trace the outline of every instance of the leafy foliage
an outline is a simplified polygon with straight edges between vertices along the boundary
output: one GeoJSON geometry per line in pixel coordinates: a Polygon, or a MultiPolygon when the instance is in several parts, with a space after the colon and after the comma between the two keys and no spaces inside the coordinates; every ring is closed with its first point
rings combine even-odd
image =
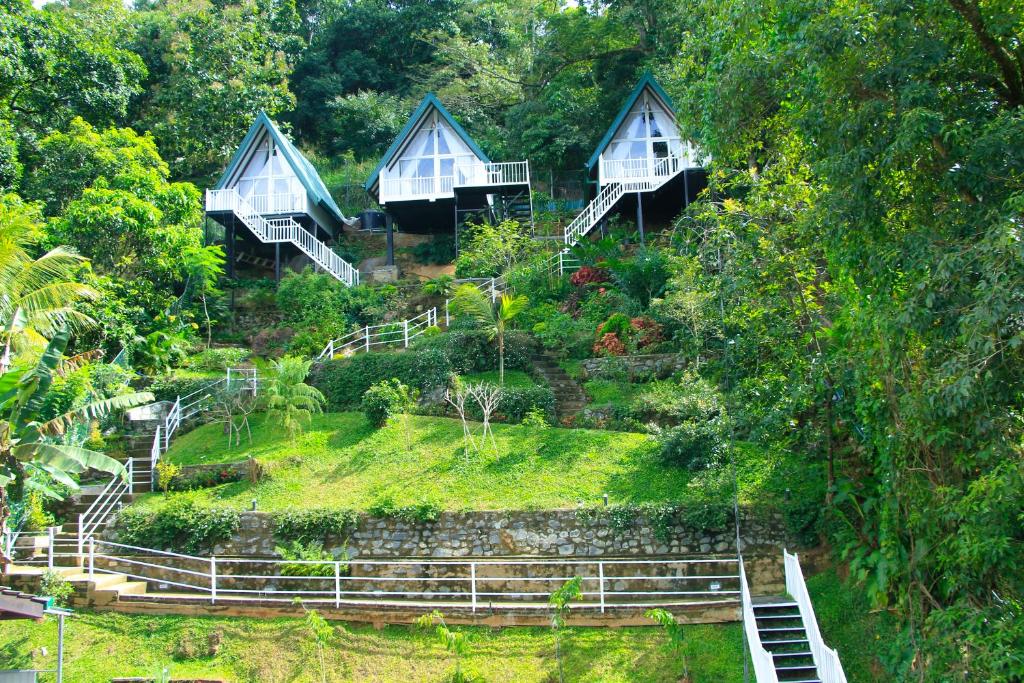
{"type": "Polygon", "coordinates": [[[358,514],[353,510],[341,508],[313,508],[309,509],[288,509],[274,514],[275,537],[285,542],[292,541],[309,544],[314,543],[325,544],[329,538],[345,540],[354,530],[358,520],[358,514]]]}
{"type": "Polygon", "coordinates": [[[119,513],[118,520],[119,541],[126,544],[192,554],[212,551],[213,546],[229,539],[239,526],[240,520],[238,512],[229,508],[202,507],[176,493],[156,511],[140,511],[130,507],[119,513]]]}

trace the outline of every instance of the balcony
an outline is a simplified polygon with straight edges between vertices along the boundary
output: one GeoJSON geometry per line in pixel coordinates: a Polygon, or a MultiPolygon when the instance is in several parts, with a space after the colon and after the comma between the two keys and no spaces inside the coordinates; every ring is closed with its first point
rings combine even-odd
{"type": "Polygon", "coordinates": [[[433,201],[439,199],[453,198],[457,189],[463,188],[494,189],[515,185],[529,185],[530,179],[528,161],[494,163],[474,162],[457,164],[453,167],[451,175],[401,178],[392,170],[382,170],[380,177],[380,203],[385,204],[389,202],[424,200],[433,201]]]}
{"type": "MultiPolygon", "coordinates": [[[[277,214],[302,214],[307,213],[308,203],[307,195],[303,193],[284,193],[280,194],[268,194],[250,195],[244,198],[249,209],[262,216],[277,214]]],[[[208,190],[206,194],[206,212],[231,212],[236,210],[239,195],[234,188],[219,190],[208,190]]]]}
{"type": "Polygon", "coordinates": [[[601,186],[618,182],[638,182],[651,181],[656,183],[676,174],[682,170],[702,167],[705,160],[697,149],[689,143],[684,143],[680,150],[673,149],[673,154],[666,156],[652,156],[622,159],[608,159],[602,154],[599,161],[599,182],[601,186]]]}

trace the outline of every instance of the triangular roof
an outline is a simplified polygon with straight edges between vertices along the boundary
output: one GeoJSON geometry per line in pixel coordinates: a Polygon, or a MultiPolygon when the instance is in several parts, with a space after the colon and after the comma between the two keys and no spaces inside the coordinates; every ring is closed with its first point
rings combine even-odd
{"type": "Polygon", "coordinates": [[[370,191],[376,182],[380,173],[399,151],[408,137],[416,128],[421,119],[429,110],[432,105],[452,129],[483,162],[490,163],[489,158],[443,105],[433,92],[428,92],[408,120],[404,127],[387,150],[364,185],[365,190],[370,191]]]}
{"type": "Polygon", "coordinates": [[[675,108],[671,98],[656,80],[651,72],[647,70],[628,96],[623,106],[594,151],[587,163],[588,170],[592,170],[597,163],[601,154],[611,142],[615,134],[640,96],[646,88],[650,88],[664,103],[672,114],[675,115],[675,108]]]}
{"type": "Polygon", "coordinates": [[[347,220],[333,199],[319,175],[313,166],[262,110],[258,115],[214,189],[223,189],[242,163],[250,147],[261,130],[267,130],[288,163],[305,189],[311,202],[320,205],[342,223],[347,220]]]}

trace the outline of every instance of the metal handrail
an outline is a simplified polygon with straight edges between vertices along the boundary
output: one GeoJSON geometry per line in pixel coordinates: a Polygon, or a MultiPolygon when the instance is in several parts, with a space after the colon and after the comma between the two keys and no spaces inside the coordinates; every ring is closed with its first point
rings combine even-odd
{"type": "Polygon", "coordinates": [[[401,344],[406,349],[412,340],[423,334],[426,329],[437,324],[437,308],[433,307],[416,316],[405,320],[371,326],[366,326],[339,338],[330,340],[317,357],[318,361],[331,359],[340,354],[352,354],[362,351],[369,351],[373,346],[401,344]]]}
{"type": "Polygon", "coordinates": [[[787,593],[792,597],[798,606],[812,656],[817,668],[818,678],[822,683],[846,683],[847,679],[840,660],[837,651],[825,645],[820,633],[814,610],[799,563],[797,555],[784,551],[785,576],[787,593]]]}
{"type": "Polygon", "coordinates": [[[739,567],[742,619],[748,647],[752,662],[757,683],[779,683],[773,657],[763,646],[758,631],[744,566],[742,558],[739,559],[739,567]]]}

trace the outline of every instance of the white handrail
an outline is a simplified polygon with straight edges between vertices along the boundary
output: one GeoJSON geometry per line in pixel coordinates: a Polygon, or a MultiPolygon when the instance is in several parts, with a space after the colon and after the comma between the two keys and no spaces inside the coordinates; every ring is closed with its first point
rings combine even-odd
{"type": "Polygon", "coordinates": [[[405,320],[371,326],[367,326],[339,338],[331,340],[317,356],[317,360],[329,360],[339,355],[349,355],[362,351],[369,351],[375,346],[400,345],[407,349],[411,340],[423,334],[427,328],[437,325],[437,308],[433,307],[414,317],[405,320]]]}
{"type": "Polygon", "coordinates": [[[475,158],[464,159],[455,159],[450,175],[434,175],[418,177],[402,177],[384,169],[380,176],[380,200],[382,204],[394,201],[449,198],[453,196],[456,188],[478,187],[482,188],[495,187],[506,185],[530,185],[529,161],[501,162],[484,162],[475,158]]]}
{"type": "Polygon", "coordinates": [[[207,190],[207,206],[216,206],[233,212],[264,243],[290,242],[295,245],[317,264],[343,283],[352,286],[359,285],[359,274],[357,269],[340,257],[324,243],[290,217],[267,219],[233,188],[217,190],[207,190]]]}
{"type": "Polygon", "coordinates": [[[757,626],[743,562],[741,557],[739,563],[739,572],[742,614],[743,625],[757,683],[779,683],[773,657],[762,645],[757,626]]]}
{"type": "Polygon", "coordinates": [[[133,459],[128,457],[126,468],[126,477],[114,476],[89,507],[82,513],[78,514],[77,548],[79,559],[83,556],[85,542],[92,538],[93,534],[102,528],[103,524],[122,501],[124,497],[132,495],[134,471],[133,459]]]}
{"type": "Polygon", "coordinates": [[[737,558],[581,559],[560,558],[521,560],[486,559],[344,560],[291,560],[235,557],[201,557],[116,543],[96,538],[91,553],[93,571],[119,574],[140,580],[193,589],[215,600],[220,597],[257,597],[265,601],[291,602],[296,595],[309,602],[365,604],[369,601],[385,603],[405,599],[437,599],[475,611],[483,604],[490,610],[530,608],[545,604],[552,590],[577,575],[584,581],[580,600],[574,607],[597,610],[705,605],[735,605],[740,591],[721,587],[722,580],[736,582],[740,577],[729,572],[710,575],[684,573],[687,567],[699,567],[706,564],[737,565],[737,558]],[[294,576],[281,573],[285,565],[322,565],[330,571],[321,576],[294,576]],[[367,575],[343,575],[342,566],[373,568],[367,575]],[[129,567],[125,570],[95,565],[96,558],[129,567]],[[543,566],[553,570],[550,576],[537,576],[532,573],[543,566]],[[177,581],[167,580],[167,573],[181,574],[177,581]],[[442,590],[432,585],[416,586],[415,582],[442,584],[442,590]],[[520,589],[508,589],[509,582],[524,584],[520,589]],[[255,566],[268,567],[267,573],[256,573],[255,566]],[[653,568],[648,574],[637,573],[640,567],[653,568]],[[159,564],[160,558],[177,564],[159,564]],[[693,582],[706,582],[704,590],[693,582]]]}
{"type": "Polygon", "coordinates": [[[811,601],[799,563],[797,555],[784,551],[786,586],[787,592],[797,603],[808,640],[810,650],[817,668],[818,678],[822,683],[846,683],[847,680],[837,651],[825,645],[821,636],[811,601]]]}

